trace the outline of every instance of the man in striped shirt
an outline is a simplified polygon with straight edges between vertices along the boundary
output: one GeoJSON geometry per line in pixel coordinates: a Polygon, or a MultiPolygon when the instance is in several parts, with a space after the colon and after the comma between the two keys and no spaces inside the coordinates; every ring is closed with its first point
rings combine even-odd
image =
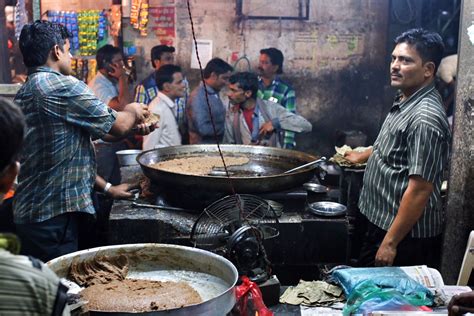
{"type": "MultiPolygon", "coordinates": [[[[275,48],[261,49],[260,54],[258,67],[259,79],[259,89],[257,94],[257,98],[277,103],[281,105],[291,112],[296,114],[295,94],[295,90],[278,76],[283,73],[283,65],[284,57],[281,51],[275,48]]],[[[294,149],[296,145],[295,140],[295,133],[292,131],[286,131],[282,133],[280,143],[283,144],[283,148],[294,149]]]]}
{"type": "MultiPolygon", "coordinates": [[[[20,245],[18,239],[12,234],[0,234],[0,315],[69,315],[70,311],[66,304],[66,296],[67,288],[62,284],[57,276],[43,263],[32,257],[17,255],[20,245]]],[[[12,185],[19,171],[18,155],[21,147],[26,126],[24,117],[20,109],[10,101],[0,97],[0,142],[2,146],[0,153],[0,204],[2,204],[3,198],[12,185]]]]}
{"type": "Polygon", "coordinates": [[[359,263],[363,266],[408,265],[421,264],[438,265],[443,219],[443,214],[440,208],[440,191],[443,169],[447,162],[451,136],[447,119],[440,96],[434,86],[434,78],[443,54],[444,46],[441,38],[438,34],[419,29],[413,29],[402,34],[396,39],[391,61],[391,86],[400,90],[372,148],[362,153],[349,152],[346,157],[353,162],[368,161],[359,203],[360,212],[365,216],[367,227],[362,246],[359,263]]]}

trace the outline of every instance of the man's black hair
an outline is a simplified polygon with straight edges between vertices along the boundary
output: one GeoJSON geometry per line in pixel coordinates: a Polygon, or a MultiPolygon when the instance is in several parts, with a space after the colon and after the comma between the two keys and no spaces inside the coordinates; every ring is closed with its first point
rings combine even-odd
{"type": "Polygon", "coordinates": [[[120,48],[112,46],[113,45],[107,44],[106,44],[97,51],[96,55],[97,65],[97,69],[107,69],[107,65],[112,63],[112,62],[114,55],[118,54],[122,54],[122,52],[120,48]]]}
{"type": "Polygon", "coordinates": [[[260,54],[264,54],[268,56],[270,60],[273,65],[278,65],[279,67],[277,71],[277,74],[282,74],[283,72],[283,64],[284,58],[283,54],[279,49],[271,47],[271,48],[262,49],[260,50],[260,54]]]}
{"type": "Polygon", "coordinates": [[[221,75],[226,73],[230,71],[231,72],[233,71],[233,67],[223,60],[219,58],[212,58],[207,64],[203,72],[203,75],[205,79],[207,79],[212,75],[210,74],[215,73],[217,75],[221,75]]]}
{"type": "Polygon", "coordinates": [[[60,24],[47,21],[42,21],[39,20],[25,25],[22,29],[19,40],[19,46],[23,56],[24,64],[28,67],[36,67],[45,65],[51,50],[57,44],[61,50],[64,51],[64,44],[68,38],[72,37],[72,34],[68,31],[66,27],[60,24]]]}
{"type": "Polygon", "coordinates": [[[156,68],[156,66],[154,62],[154,60],[160,60],[163,53],[173,53],[175,52],[175,48],[173,46],[161,45],[157,45],[152,48],[150,53],[151,57],[151,60],[153,68],[156,68]]]}
{"type": "Polygon", "coordinates": [[[422,59],[423,63],[429,62],[433,62],[435,65],[435,74],[440,64],[444,51],[444,46],[443,41],[441,37],[438,33],[425,30],[421,28],[412,29],[405,32],[398,36],[394,41],[396,45],[402,43],[406,43],[414,47],[422,59]]]}
{"type": "Polygon", "coordinates": [[[163,90],[163,87],[165,83],[172,83],[173,81],[173,77],[174,73],[178,73],[182,72],[181,67],[180,67],[176,65],[169,64],[167,65],[161,66],[155,73],[155,79],[157,86],[159,90],[163,90]]]}
{"type": "Polygon", "coordinates": [[[17,157],[22,145],[23,141],[25,126],[25,118],[19,107],[11,101],[0,96],[0,173],[6,169],[11,163],[17,160],[17,157]]]}
{"type": "Polygon", "coordinates": [[[238,84],[240,88],[246,91],[250,90],[252,93],[251,98],[256,99],[256,97],[258,90],[258,77],[254,73],[248,72],[240,72],[232,75],[229,80],[230,84],[238,84]]]}

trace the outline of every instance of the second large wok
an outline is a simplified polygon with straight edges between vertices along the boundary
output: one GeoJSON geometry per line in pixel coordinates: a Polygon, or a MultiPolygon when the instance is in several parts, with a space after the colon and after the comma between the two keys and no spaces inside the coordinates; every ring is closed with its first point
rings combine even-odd
{"type": "MultiPolygon", "coordinates": [[[[232,166],[228,169],[232,172],[230,178],[236,193],[254,193],[286,190],[302,184],[312,178],[316,167],[314,165],[290,174],[283,174],[283,172],[317,159],[316,156],[298,151],[259,146],[233,145],[220,145],[224,156],[245,156],[250,159],[250,163],[240,166],[232,166]]],[[[207,175],[203,176],[184,174],[156,169],[150,166],[158,162],[179,158],[208,155],[219,155],[217,145],[184,145],[179,146],[160,148],[147,151],[140,154],[137,159],[145,175],[158,185],[169,188],[171,186],[178,189],[209,190],[220,192],[232,192],[230,183],[227,177],[207,175]]]]}

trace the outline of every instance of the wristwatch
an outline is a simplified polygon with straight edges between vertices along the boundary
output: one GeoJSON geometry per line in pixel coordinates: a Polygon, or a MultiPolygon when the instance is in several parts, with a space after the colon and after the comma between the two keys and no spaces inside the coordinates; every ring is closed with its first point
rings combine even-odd
{"type": "Polygon", "coordinates": [[[132,72],[131,69],[127,68],[128,67],[123,66],[124,72],[127,76],[130,76],[131,72],[132,72]]]}
{"type": "Polygon", "coordinates": [[[109,182],[107,182],[103,190],[103,193],[106,194],[107,194],[107,193],[110,189],[112,186],[113,185],[109,182]]]}

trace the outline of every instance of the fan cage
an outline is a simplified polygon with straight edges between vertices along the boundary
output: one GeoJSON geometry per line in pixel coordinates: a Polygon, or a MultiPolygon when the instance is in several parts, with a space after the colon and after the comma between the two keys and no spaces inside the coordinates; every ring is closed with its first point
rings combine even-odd
{"type": "Polygon", "coordinates": [[[244,225],[248,225],[258,227],[265,223],[274,222],[277,217],[273,209],[267,201],[257,196],[248,194],[237,194],[230,195],[218,200],[205,208],[203,212],[195,223],[192,230],[191,236],[191,240],[194,246],[210,250],[225,246],[230,236],[238,229],[244,225]]]}

